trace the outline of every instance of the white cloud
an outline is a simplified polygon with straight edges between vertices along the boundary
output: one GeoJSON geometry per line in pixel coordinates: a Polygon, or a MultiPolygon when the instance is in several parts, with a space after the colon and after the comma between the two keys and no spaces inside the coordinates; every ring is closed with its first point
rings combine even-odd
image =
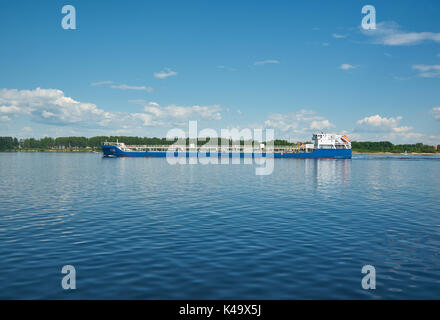
{"type": "Polygon", "coordinates": [[[440,121],[440,107],[436,107],[432,109],[431,112],[434,116],[434,119],[440,121]]]}
{"type": "Polygon", "coordinates": [[[413,64],[412,69],[419,71],[419,74],[417,74],[421,77],[428,78],[439,77],[440,75],[440,65],[426,65],[420,64],[418,65],[414,65],[413,64]]]}
{"type": "Polygon", "coordinates": [[[242,111],[239,109],[237,109],[237,113],[240,115],[242,115],[242,111]]]}
{"type": "Polygon", "coordinates": [[[66,96],[61,90],[36,88],[35,90],[0,89],[0,116],[2,121],[8,121],[12,117],[23,116],[27,117],[36,122],[61,126],[69,125],[78,127],[99,128],[111,128],[115,130],[122,129],[126,127],[129,129],[137,127],[148,126],[167,126],[176,125],[177,121],[186,121],[190,119],[199,120],[197,119],[219,120],[222,118],[221,113],[222,108],[218,105],[206,106],[193,105],[189,107],[173,105],[162,107],[158,104],[153,102],[147,103],[142,100],[131,101],[140,104],[144,107],[142,111],[137,113],[119,112],[107,112],[98,108],[94,103],[86,103],[78,101],[66,96]]]}
{"type": "Polygon", "coordinates": [[[339,68],[342,70],[346,70],[355,69],[356,67],[350,64],[341,64],[339,68]]]}
{"type": "MultiPolygon", "coordinates": [[[[130,116],[134,119],[138,119],[142,121],[143,126],[150,126],[155,124],[155,122],[153,120],[153,116],[148,114],[142,113],[135,113],[130,116]]],[[[126,126],[121,126],[124,128],[122,129],[127,129],[126,126]]]]}
{"type": "Polygon", "coordinates": [[[338,39],[345,38],[348,36],[344,35],[334,33],[333,32],[332,37],[338,39]]]}
{"type": "Polygon", "coordinates": [[[409,32],[403,31],[397,23],[392,21],[376,23],[376,29],[365,30],[361,27],[361,31],[363,34],[371,37],[373,43],[391,46],[410,45],[414,45],[430,41],[440,43],[440,33],[426,32],[409,32]]]}
{"type": "Polygon", "coordinates": [[[176,120],[185,121],[198,118],[209,120],[221,120],[222,116],[220,111],[223,109],[219,105],[203,106],[195,105],[191,106],[187,106],[169,105],[162,108],[157,102],[147,102],[140,100],[130,101],[133,103],[139,104],[144,106],[144,111],[149,114],[156,118],[163,119],[171,119],[176,120]]]}
{"type": "Polygon", "coordinates": [[[266,60],[258,61],[254,63],[255,66],[259,66],[267,64],[278,64],[279,62],[279,60],[271,59],[270,60],[266,60]]]}
{"type": "Polygon", "coordinates": [[[330,120],[315,120],[311,122],[309,128],[313,130],[321,130],[328,129],[334,127],[329,121],[330,120]]]}
{"type": "Polygon", "coordinates": [[[6,122],[11,120],[9,116],[3,115],[1,116],[0,117],[0,122],[6,122]]]}
{"type": "Polygon", "coordinates": [[[398,133],[409,133],[413,128],[409,126],[403,126],[399,127],[395,127],[393,128],[393,132],[398,133]]]}
{"type": "Polygon", "coordinates": [[[367,117],[363,119],[357,121],[358,129],[360,131],[392,131],[397,128],[398,123],[402,120],[401,115],[395,118],[389,117],[391,118],[381,117],[379,114],[367,117]]]}
{"type": "Polygon", "coordinates": [[[113,81],[107,80],[105,81],[100,81],[91,83],[92,86],[99,86],[113,84],[113,81]]]}
{"type": "Polygon", "coordinates": [[[45,89],[37,88],[34,90],[0,89],[0,114],[7,114],[14,115],[25,114],[31,116],[32,119],[39,122],[58,124],[81,123],[87,121],[98,121],[108,116],[109,114],[97,108],[95,104],[80,102],[65,96],[61,90],[53,89],[45,89]]]}
{"type": "Polygon", "coordinates": [[[153,90],[153,88],[148,86],[132,86],[124,84],[119,84],[121,85],[110,85],[110,88],[125,90],[134,90],[152,92],[153,90]]]}
{"type": "Polygon", "coordinates": [[[278,129],[282,131],[296,130],[298,126],[298,125],[297,121],[291,121],[296,116],[292,115],[270,114],[269,119],[264,122],[266,123],[264,123],[266,127],[278,129]]]}
{"type": "Polygon", "coordinates": [[[157,78],[161,79],[165,79],[172,76],[177,76],[178,73],[171,70],[172,69],[166,68],[165,69],[159,72],[154,73],[154,77],[157,78]]]}
{"type": "Polygon", "coordinates": [[[357,127],[355,128],[355,132],[362,132],[368,134],[364,137],[368,140],[379,140],[383,141],[388,140],[399,143],[414,143],[422,140],[426,143],[434,143],[439,140],[439,137],[431,136],[416,132],[413,132],[413,127],[409,126],[399,126],[400,121],[403,120],[401,116],[388,118],[377,115],[373,115],[357,121],[357,127]]]}
{"type": "Polygon", "coordinates": [[[300,110],[299,112],[286,114],[270,114],[268,118],[265,122],[265,127],[278,129],[283,132],[289,132],[293,134],[301,134],[315,130],[323,130],[328,129],[334,127],[330,122],[322,117],[316,115],[314,111],[308,110],[300,110]]]}
{"type": "Polygon", "coordinates": [[[153,88],[149,86],[133,86],[125,84],[114,84],[114,82],[112,81],[102,81],[98,82],[94,82],[90,84],[93,86],[104,86],[115,89],[126,90],[132,90],[141,91],[152,92],[153,90],[153,88]]]}
{"type": "Polygon", "coordinates": [[[8,105],[10,106],[0,106],[0,114],[17,114],[21,112],[21,109],[16,106],[12,105],[8,105]]]}

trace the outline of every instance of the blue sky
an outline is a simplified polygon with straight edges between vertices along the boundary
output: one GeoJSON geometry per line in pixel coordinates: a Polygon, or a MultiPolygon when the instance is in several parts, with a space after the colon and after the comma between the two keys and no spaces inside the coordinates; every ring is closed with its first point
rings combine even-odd
{"type": "Polygon", "coordinates": [[[20,137],[117,135],[165,136],[168,130],[175,127],[187,128],[189,120],[197,120],[200,128],[274,128],[276,137],[297,140],[310,139],[312,132],[321,131],[347,134],[356,140],[390,140],[396,143],[417,142],[440,144],[440,2],[430,1],[254,1],[26,1],[18,0],[0,2],[0,134],[20,137]],[[362,7],[368,3],[376,7],[377,29],[370,32],[361,29],[362,7]],[[68,3],[76,8],[76,30],[63,30],[61,8],[68,3]]]}

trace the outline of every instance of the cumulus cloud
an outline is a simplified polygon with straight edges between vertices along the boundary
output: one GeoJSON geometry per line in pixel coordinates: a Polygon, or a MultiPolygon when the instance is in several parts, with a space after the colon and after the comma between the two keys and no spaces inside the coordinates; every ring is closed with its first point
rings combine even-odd
{"type": "Polygon", "coordinates": [[[402,120],[402,116],[386,118],[377,114],[357,121],[357,125],[354,132],[359,132],[366,133],[370,138],[372,134],[374,139],[388,140],[414,143],[422,140],[428,143],[435,143],[440,137],[431,136],[416,132],[413,132],[413,127],[409,126],[399,126],[400,121],[402,120]]]}
{"type": "Polygon", "coordinates": [[[45,89],[37,88],[34,90],[0,89],[0,121],[10,121],[12,117],[23,116],[28,117],[33,121],[41,123],[62,126],[72,125],[81,127],[98,128],[111,128],[115,130],[146,126],[167,126],[174,125],[179,121],[185,121],[191,119],[196,120],[200,119],[221,120],[221,109],[220,105],[204,106],[195,105],[191,106],[183,106],[171,105],[163,107],[154,102],[147,103],[142,100],[131,101],[142,105],[143,109],[139,112],[134,113],[122,112],[108,112],[98,108],[95,104],[82,102],[78,101],[66,96],[63,91],[55,89],[45,89]]]}
{"type": "Polygon", "coordinates": [[[321,130],[331,128],[335,126],[328,121],[330,120],[313,120],[310,124],[309,128],[313,130],[321,130]]]}
{"type": "Polygon", "coordinates": [[[172,76],[177,76],[178,74],[179,73],[171,70],[172,69],[166,68],[165,69],[159,72],[155,72],[154,75],[155,78],[161,79],[165,79],[172,76]]]}
{"type": "Polygon", "coordinates": [[[221,120],[222,116],[220,111],[223,109],[219,105],[203,106],[196,105],[190,106],[186,106],[170,105],[163,107],[155,102],[148,102],[141,100],[133,100],[130,102],[141,105],[145,108],[142,110],[156,118],[161,119],[172,119],[176,120],[185,121],[198,118],[209,120],[221,120]]]}
{"type": "Polygon", "coordinates": [[[267,60],[257,61],[253,64],[256,66],[259,66],[267,64],[278,64],[279,62],[279,60],[271,59],[267,60]]]}
{"type": "Polygon", "coordinates": [[[64,95],[61,90],[53,89],[45,89],[37,88],[34,90],[0,89],[0,115],[15,115],[24,114],[28,115],[35,121],[40,122],[58,124],[66,124],[90,122],[98,122],[107,118],[110,114],[98,108],[95,104],[89,103],[82,103],[64,95]]]}
{"type": "Polygon", "coordinates": [[[357,126],[355,131],[360,132],[380,133],[384,135],[387,134],[387,137],[394,138],[398,137],[400,138],[409,139],[420,138],[425,135],[411,131],[414,129],[410,126],[398,126],[403,117],[399,116],[394,118],[392,117],[389,118],[383,117],[377,114],[357,121],[357,126]]]}
{"type": "MultiPolygon", "coordinates": [[[[143,113],[133,113],[135,114],[131,114],[128,116],[135,120],[139,120],[141,121],[143,126],[150,126],[156,124],[157,124],[154,120],[152,115],[143,113]]],[[[122,127],[125,128],[125,126],[122,127]]]]}
{"type": "Polygon", "coordinates": [[[274,128],[279,130],[283,132],[289,132],[295,134],[300,134],[314,130],[319,131],[328,129],[334,127],[328,120],[316,115],[314,111],[308,110],[302,110],[296,113],[280,114],[275,113],[269,115],[268,119],[264,123],[266,127],[270,128],[274,128]]]}
{"type": "Polygon", "coordinates": [[[417,74],[421,77],[428,78],[440,77],[440,65],[426,65],[421,64],[417,65],[413,65],[412,68],[415,70],[419,71],[419,74],[417,74]]]}
{"type": "MultiPolygon", "coordinates": [[[[16,114],[21,112],[20,108],[16,107],[18,106],[11,105],[7,106],[5,104],[4,106],[0,106],[0,114],[16,114]]],[[[6,101],[5,103],[7,103],[6,101]]]]}
{"type": "Polygon", "coordinates": [[[382,117],[377,114],[376,115],[370,116],[357,121],[358,128],[357,126],[358,131],[380,131],[385,132],[397,130],[402,130],[397,126],[402,119],[401,115],[395,118],[389,117],[391,118],[382,117]]]}
{"type": "Polygon", "coordinates": [[[414,45],[420,44],[426,42],[433,42],[440,43],[440,33],[428,32],[407,32],[401,29],[401,27],[395,22],[391,21],[376,23],[376,29],[365,30],[361,28],[361,32],[365,35],[371,37],[372,43],[386,45],[391,46],[414,45]]]}

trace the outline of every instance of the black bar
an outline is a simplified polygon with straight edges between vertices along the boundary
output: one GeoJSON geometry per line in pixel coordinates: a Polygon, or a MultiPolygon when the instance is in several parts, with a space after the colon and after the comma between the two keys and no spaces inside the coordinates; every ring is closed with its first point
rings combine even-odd
{"type": "Polygon", "coordinates": [[[168,300],[139,300],[135,301],[125,300],[60,300],[54,301],[15,300],[11,301],[1,301],[0,306],[4,314],[9,308],[15,317],[24,312],[46,315],[50,313],[64,315],[83,317],[90,314],[91,309],[101,316],[115,316],[116,314],[125,315],[125,318],[132,318],[132,315],[137,315],[136,318],[149,319],[276,319],[306,319],[311,317],[348,316],[355,318],[362,316],[367,316],[372,319],[378,316],[377,309],[387,309],[395,316],[400,314],[405,315],[412,311],[427,313],[430,308],[437,311],[440,304],[438,300],[423,301],[419,300],[408,301],[404,300],[393,301],[387,300],[371,300],[367,301],[353,300],[344,301],[340,300],[324,300],[320,301],[308,300],[168,300]]]}

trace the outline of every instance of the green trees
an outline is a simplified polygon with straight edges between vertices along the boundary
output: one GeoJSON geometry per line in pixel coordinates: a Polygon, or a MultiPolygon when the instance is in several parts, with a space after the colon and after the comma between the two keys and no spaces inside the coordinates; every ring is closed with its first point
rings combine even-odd
{"type": "Polygon", "coordinates": [[[400,153],[404,153],[405,151],[409,153],[435,153],[436,149],[433,146],[425,145],[422,143],[411,144],[395,145],[390,142],[386,141],[378,142],[362,142],[352,141],[352,147],[353,151],[364,152],[368,153],[369,152],[381,152],[400,153]]]}
{"type": "Polygon", "coordinates": [[[4,151],[13,149],[18,147],[18,141],[16,138],[8,137],[0,137],[0,151],[4,151]]]}

